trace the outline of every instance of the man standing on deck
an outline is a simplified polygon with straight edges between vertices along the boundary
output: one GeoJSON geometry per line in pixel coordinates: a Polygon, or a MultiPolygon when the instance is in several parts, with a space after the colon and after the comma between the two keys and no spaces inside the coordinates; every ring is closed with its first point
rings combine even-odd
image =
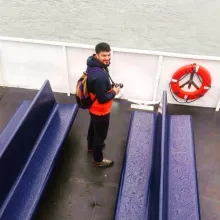
{"type": "Polygon", "coordinates": [[[113,161],[102,157],[103,155],[102,151],[105,144],[104,142],[107,136],[109,126],[110,114],[114,97],[120,92],[120,87],[112,86],[110,80],[109,76],[108,67],[110,64],[111,55],[111,51],[110,46],[106,43],[103,42],[96,45],[95,49],[96,53],[88,58],[87,62],[88,84],[88,90],[90,94],[92,100],[95,100],[92,105],[89,109],[90,116],[91,116],[87,139],[88,141],[88,152],[93,152],[93,162],[95,166],[100,167],[108,167],[113,165],[113,161]]]}

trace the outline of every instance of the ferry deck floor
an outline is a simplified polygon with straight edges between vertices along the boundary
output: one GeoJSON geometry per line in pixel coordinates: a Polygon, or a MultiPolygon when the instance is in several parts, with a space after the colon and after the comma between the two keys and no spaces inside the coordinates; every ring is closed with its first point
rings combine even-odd
{"type": "MultiPolygon", "coordinates": [[[[113,167],[105,169],[95,168],[92,164],[92,156],[86,152],[86,138],[89,121],[89,116],[86,110],[79,110],[78,114],[72,127],[67,139],[64,144],[62,152],[38,208],[34,220],[112,220],[116,198],[117,191],[125,148],[131,111],[130,108],[130,103],[124,100],[115,100],[111,115],[109,131],[104,154],[108,158],[113,159],[115,163],[113,167]]],[[[220,114],[213,109],[209,108],[194,107],[175,105],[169,105],[168,108],[169,113],[176,114],[190,114],[193,118],[194,131],[196,147],[197,171],[199,187],[200,205],[202,220],[220,220],[220,119],[220,114]]],[[[25,99],[33,99],[38,91],[15,88],[4,88],[0,87],[0,132],[2,130],[18,107],[21,101],[25,99]]],[[[72,103],[75,102],[73,95],[69,97],[65,94],[55,93],[55,97],[58,103],[72,103]]]]}

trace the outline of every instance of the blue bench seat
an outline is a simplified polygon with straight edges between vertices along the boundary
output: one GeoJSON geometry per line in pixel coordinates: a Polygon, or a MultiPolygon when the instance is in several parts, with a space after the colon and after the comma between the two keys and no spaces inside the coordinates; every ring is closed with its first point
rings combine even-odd
{"type": "Polygon", "coordinates": [[[74,104],[57,104],[50,86],[49,81],[46,81],[32,102],[28,101],[23,102],[5,128],[0,136],[0,141],[1,145],[0,150],[0,219],[5,220],[27,220],[32,219],[43,192],[59,155],[64,141],[67,136],[78,111],[78,106],[74,104]]]}
{"type": "Polygon", "coordinates": [[[147,214],[146,207],[148,206],[149,192],[150,185],[149,182],[151,174],[152,158],[154,143],[155,113],[148,113],[139,111],[135,111],[132,115],[131,120],[124,162],[121,177],[114,219],[117,220],[123,220],[121,219],[132,220],[137,219],[141,220],[147,219],[147,214]]]}

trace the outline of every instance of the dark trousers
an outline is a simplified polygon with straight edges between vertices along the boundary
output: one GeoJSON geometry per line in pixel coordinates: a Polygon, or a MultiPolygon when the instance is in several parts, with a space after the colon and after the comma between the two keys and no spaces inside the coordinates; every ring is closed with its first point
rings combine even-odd
{"type": "Polygon", "coordinates": [[[94,161],[99,162],[101,162],[103,159],[103,155],[102,151],[105,144],[104,142],[107,136],[109,126],[110,114],[109,114],[102,116],[95,115],[90,113],[91,116],[87,139],[88,141],[88,149],[92,149],[93,151],[93,153],[94,161]]]}

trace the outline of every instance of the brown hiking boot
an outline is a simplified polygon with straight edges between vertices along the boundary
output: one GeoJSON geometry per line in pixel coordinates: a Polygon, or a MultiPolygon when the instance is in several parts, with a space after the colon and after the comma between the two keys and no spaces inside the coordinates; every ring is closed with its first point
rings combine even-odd
{"type": "Polygon", "coordinates": [[[113,165],[113,161],[105,158],[102,158],[104,159],[100,162],[97,162],[93,161],[94,165],[98,167],[111,167],[113,165]]]}

